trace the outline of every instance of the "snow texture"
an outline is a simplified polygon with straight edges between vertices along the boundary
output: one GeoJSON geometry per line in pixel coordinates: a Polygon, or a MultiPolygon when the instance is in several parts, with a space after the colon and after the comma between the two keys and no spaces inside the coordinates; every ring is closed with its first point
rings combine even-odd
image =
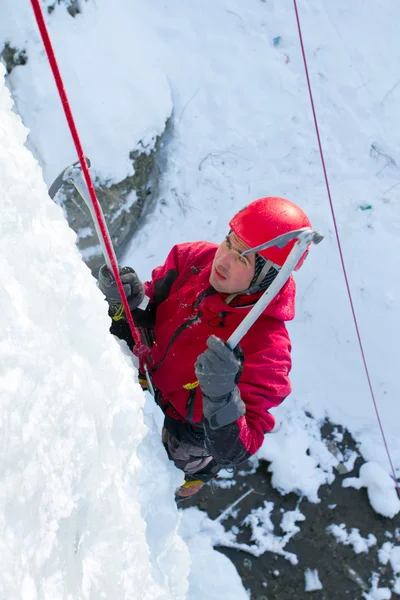
{"type": "Polygon", "coordinates": [[[351,487],[358,489],[363,487],[367,488],[368,497],[372,507],[378,513],[386,517],[392,518],[400,512],[400,500],[397,494],[396,487],[393,480],[388,473],[384,471],[382,467],[378,464],[373,462],[367,462],[361,466],[358,478],[347,478],[342,482],[343,487],[351,487]]]}
{"type": "Polygon", "coordinates": [[[221,530],[220,526],[221,517],[226,517],[231,511],[227,511],[216,520],[210,523],[218,523],[218,530],[215,525],[213,527],[215,531],[214,543],[218,545],[234,548],[244,551],[257,557],[267,552],[271,552],[282,556],[294,565],[298,565],[298,559],[295,554],[284,549],[289,540],[301,530],[295,523],[306,519],[298,509],[284,513],[280,525],[280,529],[285,532],[284,536],[275,534],[275,528],[270,516],[275,505],[271,502],[264,501],[264,506],[253,510],[250,513],[242,522],[242,526],[250,529],[250,537],[253,544],[247,544],[242,542],[238,542],[236,538],[240,531],[236,526],[229,531],[221,530]]]}
{"type": "Polygon", "coordinates": [[[367,538],[363,538],[357,528],[353,528],[348,534],[345,524],[338,525],[332,524],[327,528],[327,532],[333,535],[339,543],[343,543],[345,545],[351,545],[356,554],[362,553],[368,553],[370,547],[376,545],[377,541],[375,536],[369,533],[367,538]]]}
{"type": "Polygon", "coordinates": [[[395,575],[395,580],[393,590],[395,593],[400,595],[400,546],[396,546],[390,542],[387,542],[383,544],[378,553],[379,561],[385,566],[389,561],[395,575]]]}
{"type": "Polygon", "coordinates": [[[313,569],[306,569],[304,574],[305,576],[305,592],[311,592],[323,589],[323,586],[319,578],[317,569],[311,570],[313,569]]]}
{"type": "Polygon", "coordinates": [[[390,589],[386,587],[379,587],[379,574],[373,573],[371,580],[371,588],[368,593],[363,593],[363,598],[366,600],[389,600],[393,597],[390,589]]]}
{"type": "MultiPolygon", "coordinates": [[[[171,91],[165,74],[156,64],[151,54],[143,52],[149,32],[145,11],[133,11],[130,0],[120,0],[111,8],[106,0],[98,0],[94,2],[81,2],[82,13],[73,19],[61,4],[48,16],[45,7],[55,2],[42,2],[50,35],[86,154],[90,157],[95,170],[104,181],[117,182],[134,173],[129,153],[141,144],[141,149],[150,150],[154,147],[155,137],[162,133],[172,109],[171,91]],[[110,33],[115,31],[115,39],[110,33]]],[[[7,0],[7,18],[0,21],[0,39],[10,39],[13,46],[25,49],[29,59],[23,69],[15,68],[10,76],[10,84],[15,96],[17,111],[24,116],[24,124],[34,133],[30,138],[30,143],[43,168],[45,181],[49,185],[64,168],[76,160],[76,154],[45,54],[30,4],[24,0],[7,0]]]]}

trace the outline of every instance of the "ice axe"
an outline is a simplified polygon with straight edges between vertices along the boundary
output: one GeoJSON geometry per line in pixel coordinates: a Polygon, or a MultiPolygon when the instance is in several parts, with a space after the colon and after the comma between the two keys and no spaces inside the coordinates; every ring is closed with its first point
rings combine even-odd
{"type": "MultiPolygon", "coordinates": [[[[112,273],[111,261],[106,250],[92,203],[82,171],[79,160],[62,171],[50,187],[49,192],[50,197],[53,199],[64,183],[68,183],[73,184],[87,206],[90,212],[102,250],[105,261],[110,272],[112,273]]],[[[113,246],[112,246],[112,253],[116,264],[118,264],[113,246]]],[[[91,166],[90,160],[86,157],[85,158],[88,167],[91,166]]],[[[106,223],[105,226],[109,239],[110,237],[106,223]]]]}
{"type": "Polygon", "coordinates": [[[227,341],[227,345],[233,350],[265,309],[280,291],[290,276],[300,259],[311,243],[318,244],[321,242],[324,236],[318,231],[307,227],[291,231],[281,235],[266,243],[242,252],[241,255],[245,256],[273,246],[281,248],[294,239],[298,239],[295,244],[273,282],[260,298],[227,341]]]}
{"type": "MultiPolygon", "coordinates": [[[[90,212],[96,231],[107,267],[112,274],[113,272],[111,262],[100,229],[96,215],[88,189],[82,171],[79,160],[62,171],[49,188],[49,196],[53,199],[64,183],[72,183],[86,204],[90,212]]],[[[144,363],[145,372],[150,392],[154,395],[154,390],[151,382],[146,363],[144,363]]],[[[149,297],[145,296],[138,308],[145,311],[149,301],[149,297]]],[[[118,263],[114,249],[111,243],[111,254],[118,268],[118,263]]],[[[106,232],[110,241],[111,239],[106,222],[102,214],[106,232]]],[[[85,159],[88,167],[91,166],[90,160],[86,156],[85,159]]]]}
{"type": "MultiPolygon", "coordinates": [[[[50,187],[48,192],[51,198],[53,199],[64,183],[68,183],[73,184],[75,188],[83,199],[89,210],[96,230],[106,264],[110,272],[112,273],[111,261],[109,257],[101,234],[96,216],[79,161],[77,161],[62,171],[50,187]]],[[[149,299],[146,295],[138,308],[145,310],[149,301],[149,299]]],[[[118,263],[113,246],[111,247],[112,253],[116,264],[118,265],[118,263]]],[[[89,168],[91,166],[90,159],[84,157],[89,168]]],[[[106,222],[105,227],[109,238],[111,239],[106,222]]]]}

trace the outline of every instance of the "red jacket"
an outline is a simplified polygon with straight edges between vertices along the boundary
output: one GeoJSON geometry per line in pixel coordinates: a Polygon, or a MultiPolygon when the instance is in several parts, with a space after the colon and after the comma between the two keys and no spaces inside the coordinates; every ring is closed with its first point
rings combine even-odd
{"type": "MultiPolygon", "coordinates": [[[[163,409],[168,417],[200,426],[203,419],[201,389],[189,385],[196,382],[194,367],[197,357],[205,350],[208,337],[213,334],[226,341],[253,306],[230,306],[223,301],[226,296],[215,291],[209,284],[209,277],[217,245],[206,242],[177,244],[171,251],[164,265],[153,270],[151,281],[145,284],[146,293],[156,310],[154,332],[156,340],[152,347],[151,358],[152,381],[161,394],[163,409]]],[[[237,454],[240,446],[241,460],[256,452],[263,442],[264,434],[273,429],[275,420],[268,410],[280,404],[291,391],[288,375],[291,368],[291,344],[284,321],[294,318],[295,283],[292,277],[240,342],[244,355],[244,368],[238,385],[247,413],[235,423],[237,432],[233,454],[237,454]]],[[[241,296],[239,301],[254,304],[255,298],[241,296]]]]}

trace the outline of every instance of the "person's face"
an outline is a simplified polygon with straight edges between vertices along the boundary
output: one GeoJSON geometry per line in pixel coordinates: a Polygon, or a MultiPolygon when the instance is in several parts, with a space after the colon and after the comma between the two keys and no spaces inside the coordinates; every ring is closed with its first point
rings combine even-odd
{"type": "Polygon", "coordinates": [[[218,292],[230,294],[247,290],[254,276],[255,270],[255,253],[244,257],[240,256],[240,253],[250,248],[232,231],[221,244],[217,250],[212,266],[209,282],[218,292]]]}

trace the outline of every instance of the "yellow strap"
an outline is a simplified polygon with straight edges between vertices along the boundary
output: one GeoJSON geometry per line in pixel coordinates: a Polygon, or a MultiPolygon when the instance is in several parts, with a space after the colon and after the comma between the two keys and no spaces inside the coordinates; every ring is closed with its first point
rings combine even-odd
{"type": "Polygon", "coordinates": [[[124,307],[122,303],[121,303],[115,313],[112,317],[112,318],[114,321],[118,321],[122,319],[124,314],[124,307]]]}
{"type": "Polygon", "coordinates": [[[146,378],[144,377],[140,377],[139,375],[138,380],[139,384],[141,385],[142,389],[146,390],[148,387],[148,383],[146,378]]]}
{"type": "Polygon", "coordinates": [[[196,382],[190,383],[183,385],[183,388],[187,390],[191,390],[197,388],[199,386],[199,382],[198,381],[194,381],[196,382]]]}
{"type": "Polygon", "coordinates": [[[186,489],[191,487],[195,485],[203,484],[204,482],[200,480],[196,480],[192,481],[188,481],[184,483],[181,487],[186,489]]]}

